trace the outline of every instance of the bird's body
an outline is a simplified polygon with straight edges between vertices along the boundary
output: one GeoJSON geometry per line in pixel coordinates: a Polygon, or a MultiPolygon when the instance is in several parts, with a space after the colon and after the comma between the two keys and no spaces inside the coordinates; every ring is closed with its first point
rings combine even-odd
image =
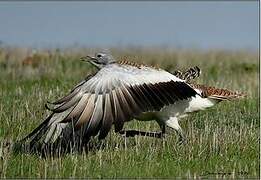
{"type": "Polygon", "coordinates": [[[190,81],[200,76],[200,69],[197,67],[193,67],[184,72],[179,71],[175,71],[173,74],[177,77],[183,80],[189,84],[197,93],[196,95],[191,97],[187,99],[177,101],[171,105],[165,106],[159,111],[147,112],[143,113],[138,117],[135,118],[140,121],[147,121],[156,120],[161,127],[162,132],[158,133],[154,133],[135,131],[130,131],[128,136],[141,135],[161,137],[165,132],[165,125],[172,129],[176,130],[180,138],[180,140],[182,143],[185,139],[183,132],[179,124],[179,120],[185,117],[189,114],[195,112],[208,109],[209,108],[224,100],[233,100],[245,96],[245,94],[240,93],[231,91],[226,89],[222,89],[208,86],[196,84],[190,81]]]}
{"type": "MultiPolygon", "coordinates": [[[[204,98],[202,89],[195,89],[198,93],[199,91],[199,96],[198,94],[188,99],[178,101],[173,104],[164,107],[159,111],[150,112],[144,113],[140,116],[136,118],[137,120],[142,121],[147,121],[156,120],[159,124],[160,125],[165,125],[177,131],[180,136],[180,140],[184,142],[184,135],[181,128],[179,124],[179,120],[180,120],[188,115],[188,114],[199,111],[204,110],[213,106],[222,100],[211,97],[205,97],[204,98]]],[[[234,98],[237,98],[237,96],[241,96],[241,94],[237,94],[234,98]]],[[[227,101],[230,97],[225,97],[228,99],[222,99],[227,101]]],[[[133,133],[139,134],[138,130],[137,132],[133,133]]],[[[129,135],[132,136],[134,135],[129,135]]]]}
{"type": "MultiPolygon", "coordinates": [[[[177,120],[183,117],[188,113],[205,109],[212,106],[217,102],[221,100],[240,96],[240,94],[221,89],[210,91],[208,87],[199,85],[190,84],[188,80],[190,76],[182,74],[183,73],[174,75],[162,69],[141,65],[133,64],[126,62],[116,62],[110,54],[104,53],[99,53],[94,57],[87,56],[92,64],[98,68],[98,71],[81,82],[66,96],[53,103],[50,103],[52,107],[46,106],[52,112],[48,118],[38,127],[31,133],[22,140],[29,141],[31,146],[38,144],[51,144],[60,141],[67,142],[81,141],[85,143],[89,141],[90,137],[98,135],[99,139],[105,138],[114,124],[115,132],[123,132],[124,123],[133,119],[142,120],[156,120],[159,124],[163,133],[165,133],[165,126],[171,127],[177,131],[181,138],[185,138],[177,120]]],[[[136,135],[138,131],[132,131],[130,135],[136,135]]]]}
{"type": "Polygon", "coordinates": [[[181,118],[186,117],[188,113],[196,112],[197,111],[204,110],[215,105],[216,102],[213,100],[206,98],[202,98],[201,96],[197,95],[196,96],[186,100],[179,101],[171,105],[165,107],[161,110],[157,112],[158,116],[162,119],[168,120],[170,117],[174,117],[181,118]]]}

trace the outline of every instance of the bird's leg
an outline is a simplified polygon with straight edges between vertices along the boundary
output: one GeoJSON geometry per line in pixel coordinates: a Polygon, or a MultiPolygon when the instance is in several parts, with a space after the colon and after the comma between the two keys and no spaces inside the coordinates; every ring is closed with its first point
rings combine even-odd
{"type": "Polygon", "coordinates": [[[166,127],[165,123],[159,120],[157,120],[158,125],[159,124],[161,131],[162,137],[165,138],[166,128],[166,127]]]}
{"type": "Polygon", "coordinates": [[[157,120],[158,125],[159,124],[161,131],[162,132],[149,132],[134,130],[123,130],[119,132],[121,134],[125,136],[126,137],[133,137],[137,135],[141,136],[145,136],[159,138],[164,138],[165,132],[166,131],[165,124],[164,122],[157,120]]]}
{"type": "Polygon", "coordinates": [[[165,147],[165,140],[166,126],[165,122],[160,120],[159,118],[158,120],[156,120],[160,127],[162,136],[162,146],[165,147]]]}
{"type": "Polygon", "coordinates": [[[166,125],[171,128],[175,130],[177,133],[179,137],[179,144],[183,144],[186,143],[186,138],[184,133],[178,122],[178,119],[175,117],[170,117],[170,119],[166,121],[166,125]]]}
{"type": "Polygon", "coordinates": [[[133,137],[137,135],[142,136],[146,136],[150,137],[161,138],[163,137],[163,133],[161,132],[149,132],[134,130],[120,130],[122,131],[118,132],[126,137],[133,137]]]}

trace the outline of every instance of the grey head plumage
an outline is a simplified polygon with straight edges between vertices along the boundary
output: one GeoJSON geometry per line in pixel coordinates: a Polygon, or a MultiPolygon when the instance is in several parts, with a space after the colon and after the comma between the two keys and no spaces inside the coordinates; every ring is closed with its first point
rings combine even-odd
{"type": "Polygon", "coordinates": [[[88,55],[84,57],[81,57],[81,60],[86,61],[90,63],[99,69],[100,69],[109,64],[115,63],[116,61],[109,51],[103,51],[99,52],[94,54],[96,55],[92,56],[88,55]]]}

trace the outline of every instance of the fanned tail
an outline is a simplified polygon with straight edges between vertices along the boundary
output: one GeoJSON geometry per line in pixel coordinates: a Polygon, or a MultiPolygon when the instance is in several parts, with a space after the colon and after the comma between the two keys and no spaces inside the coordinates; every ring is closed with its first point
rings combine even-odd
{"type": "Polygon", "coordinates": [[[203,97],[208,98],[220,101],[227,100],[232,100],[245,97],[248,96],[244,93],[238,92],[237,91],[233,91],[226,89],[219,88],[208,86],[196,84],[191,84],[192,87],[201,91],[202,98],[203,97]]]}

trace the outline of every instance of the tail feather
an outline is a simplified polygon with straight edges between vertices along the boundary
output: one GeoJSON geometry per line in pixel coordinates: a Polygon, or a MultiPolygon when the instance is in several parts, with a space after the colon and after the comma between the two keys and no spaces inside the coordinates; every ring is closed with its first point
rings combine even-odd
{"type": "MultiPolygon", "coordinates": [[[[225,95],[212,95],[207,98],[209,98],[219,100],[231,100],[229,101],[234,100],[240,98],[246,97],[246,94],[239,93],[235,92],[231,92],[234,94],[227,95],[223,96],[225,95]]],[[[225,89],[220,89],[223,90],[225,89]]]]}
{"type": "Polygon", "coordinates": [[[232,100],[244,97],[248,96],[244,93],[240,93],[240,92],[233,91],[226,89],[219,88],[208,86],[196,84],[191,84],[192,86],[200,91],[202,96],[206,98],[208,98],[221,101],[224,100],[232,100]]]}

